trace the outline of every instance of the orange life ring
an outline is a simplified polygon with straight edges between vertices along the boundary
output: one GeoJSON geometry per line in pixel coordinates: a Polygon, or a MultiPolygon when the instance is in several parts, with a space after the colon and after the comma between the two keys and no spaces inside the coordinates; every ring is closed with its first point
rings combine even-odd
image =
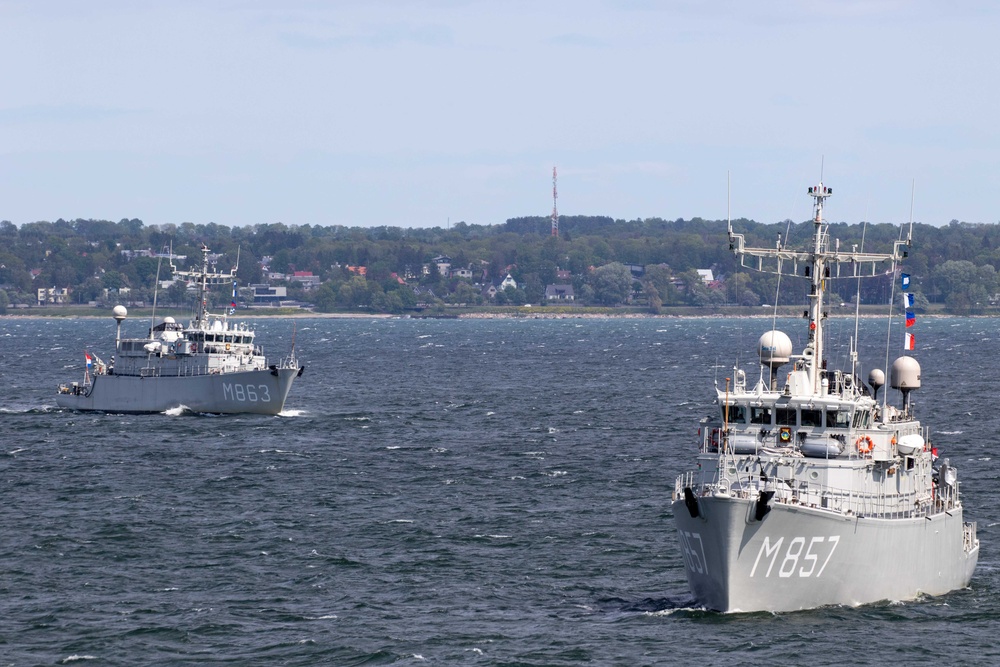
{"type": "Polygon", "coordinates": [[[857,439],[856,444],[857,449],[860,454],[868,454],[872,452],[874,447],[872,439],[868,436],[862,436],[857,439]]]}

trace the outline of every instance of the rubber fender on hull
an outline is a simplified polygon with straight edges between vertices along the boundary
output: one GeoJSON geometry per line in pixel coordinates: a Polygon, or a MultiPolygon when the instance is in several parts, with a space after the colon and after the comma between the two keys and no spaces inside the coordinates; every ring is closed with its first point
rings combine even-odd
{"type": "Polygon", "coordinates": [[[770,511],[769,503],[775,493],[774,491],[765,491],[761,490],[759,494],[758,498],[755,504],[755,519],[760,522],[770,511]]]}
{"type": "Polygon", "coordinates": [[[684,501],[691,517],[696,518],[700,516],[700,510],[697,498],[690,487],[685,487],[683,491],[684,495],[684,501]]]}

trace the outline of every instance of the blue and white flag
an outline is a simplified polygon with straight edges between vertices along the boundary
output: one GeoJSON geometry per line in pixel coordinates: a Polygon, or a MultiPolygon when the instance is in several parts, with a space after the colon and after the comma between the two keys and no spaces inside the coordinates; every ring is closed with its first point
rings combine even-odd
{"type": "Polygon", "coordinates": [[[903,293],[902,296],[904,309],[908,309],[914,307],[914,295],[911,293],[903,293]]]}
{"type": "Polygon", "coordinates": [[[900,273],[901,281],[901,285],[902,289],[908,289],[910,282],[910,275],[906,273],[900,273]]]}

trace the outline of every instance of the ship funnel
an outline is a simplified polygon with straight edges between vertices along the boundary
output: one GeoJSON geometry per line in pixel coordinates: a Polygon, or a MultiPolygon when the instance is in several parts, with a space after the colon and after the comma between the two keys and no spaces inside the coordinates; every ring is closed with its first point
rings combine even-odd
{"type": "Polygon", "coordinates": [[[876,399],[879,389],[883,387],[885,383],[885,373],[880,369],[874,369],[869,373],[868,380],[868,385],[872,388],[876,399]]]}
{"type": "Polygon", "coordinates": [[[776,392],[777,375],[776,371],[780,366],[789,363],[792,352],[792,344],[788,336],[780,331],[772,330],[759,337],[758,348],[761,365],[770,367],[771,373],[771,390],[776,392]]]}
{"type": "Polygon", "coordinates": [[[908,356],[904,356],[898,358],[894,361],[890,370],[890,384],[892,388],[900,390],[903,394],[904,409],[908,409],[909,405],[909,392],[920,388],[921,384],[920,376],[921,372],[920,366],[916,359],[908,356]]]}

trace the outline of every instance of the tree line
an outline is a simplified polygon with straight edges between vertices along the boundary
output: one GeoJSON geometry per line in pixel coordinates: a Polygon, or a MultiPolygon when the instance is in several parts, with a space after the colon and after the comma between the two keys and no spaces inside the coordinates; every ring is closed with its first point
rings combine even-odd
{"type": "MultiPolygon", "coordinates": [[[[356,227],[271,224],[231,227],[214,224],[145,225],[140,219],[113,221],[87,219],[44,221],[16,225],[0,221],[0,304],[35,304],[39,287],[69,288],[71,302],[81,304],[101,300],[105,290],[128,287],[132,299],[150,301],[158,272],[161,281],[171,278],[168,263],[122,251],[167,250],[187,256],[187,266],[200,260],[202,243],[221,256],[218,268],[227,270],[239,260],[238,279],[241,285],[267,282],[263,269],[288,274],[304,270],[320,277],[321,286],[308,292],[293,280],[286,281],[290,297],[310,302],[320,311],[357,310],[392,312],[439,304],[542,304],[547,284],[572,283],[578,303],[611,306],[630,303],[656,311],[669,306],[800,304],[805,300],[806,281],[784,281],[779,288],[775,277],[740,268],[728,246],[725,221],[698,218],[670,220],[655,218],[624,220],[601,216],[561,216],[559,237],[551,236],[548,216],[517,217],[495,225],[472,225],[460,222],[445,228],[356,227]],[[431,260],[442,255],[450,257],[452,268],[471,269],[472,279],[440,274],[431,260]],[[509,273],[519,286],[485,297],[483,287],[509,273]],[[707,284],[697,270],[710,268],[717,280],[707,284]]],[[[911,274],[919,305],[941,304],[951,313],[977,313],[991,307],[1000,288],[996,267],[1000,261],[1000,226],[953,221],[944,227],[914,224],[914,242],[903,269],[911,274]]],[[[903,231],[896,225],[831,223],[829,235],[843,247],[887,252],[903,231]]],[[[752,245],[774,246],[779,235],[787,245],[804,247],[812,235],[812,221],[765,224],[740,218],[732,226],[752,245]]],[[[862,282],[861,303],[885,303],[891,291],[891,276],[862,282]]],[[[833,299],[854,300],[858,287],[854,280],[840,280],[830,284],[833,299]]],[[[160,292],[157,299],[182,305],[190,298],[183,286],[160,292]]]]}

